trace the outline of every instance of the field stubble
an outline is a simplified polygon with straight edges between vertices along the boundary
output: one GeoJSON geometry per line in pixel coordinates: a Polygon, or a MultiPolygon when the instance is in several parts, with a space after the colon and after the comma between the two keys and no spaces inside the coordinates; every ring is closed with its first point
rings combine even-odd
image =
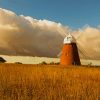
{"type": "Polygon", "coordinates": [[[59,65],[33,65],[15,64],[0,64],[0,100],[100,100],[100,68],[95,68],[79,67],[75,66],[77,67],[70,66],[65,68],[63,66],[59,65]]]}

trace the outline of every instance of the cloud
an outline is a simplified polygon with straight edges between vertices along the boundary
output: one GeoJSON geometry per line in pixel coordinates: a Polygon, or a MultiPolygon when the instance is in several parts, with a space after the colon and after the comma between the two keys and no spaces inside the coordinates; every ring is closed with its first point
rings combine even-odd
{"type": "Polygon", "coordinates": [[[100,28],[99,27],[93,28],[95,27],[90,27],[89,25],[87,26],[86,26],[82,28],[72,32],[72,33],[74,36],[75,38],[76,36],[76,40],[78,47],[78,48],[81,52],[80,53],[81,57],[89,59],[100,59],[100,28]]]}
{"type": "MultiPolygon", "coordinates": [[[[28,16],[20,15],[16,15],[14,12],[0,8],[0,54],[15,55],[20,55],[37,56],[56,57],[61,50],[63,45],[63,40],[67,32],[69,32],[69,30],[72,30],[67,26],[63,26],[62,24],[51,21],[45,20],[38,20],[28,16]]],[[[97,27],[95,28],[88,25],[80,29],[74,30],[71,32],[72,34],[76,39],[77,44],[80,52],[81,57],[84,58],[96,59],[100,59],[100,27],[97,27]]]]}
{"type": "Polygon", "coordinates": [[[20,15],[19,16],[14,13],[14,12],[0,8],[0,52],[1,54],[16,55],[24,55],[39,56],[56,57],[57,55],[60,51],[62,46],[62,42],[65,35],[65,33],[67,33],[69,29],[67,26],[64,26],[59,23],[54,22],[46,20],[40,20],[34,19],[28,16],[20,15]]]}

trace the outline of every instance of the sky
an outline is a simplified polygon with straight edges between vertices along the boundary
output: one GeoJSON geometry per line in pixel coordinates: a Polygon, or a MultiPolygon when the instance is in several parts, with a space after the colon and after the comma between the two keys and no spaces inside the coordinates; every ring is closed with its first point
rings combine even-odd
{"type": "Polygon", "coordinates": [[[59,22],[64,25],[67,25],[73,29],[75,29],[83,27],[87,25],[94,27],[96,27],[100,25],[100,0],[0,0],[0,8],[6,9],[10,10],[14,12],[18,15],[21,15],[30,16],[37,19],[45,19],[56,22],[59,22]]]}

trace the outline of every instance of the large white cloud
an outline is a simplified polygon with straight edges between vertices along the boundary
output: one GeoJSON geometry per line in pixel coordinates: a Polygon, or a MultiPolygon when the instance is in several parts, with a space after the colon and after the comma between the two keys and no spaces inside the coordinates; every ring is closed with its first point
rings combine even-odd
{"type": "Polygon", "coordinates": [[[46,20],[40,20],[34,19],[28,16],[27,17],[22,15],[19,16],[12,12],[4,9],[0,8],[0,52],[1,54],[18,55],[24,55],[39,56],[43,56],[56,57],[59,52],[60,52],[62,45],[63,38],[65,35],[63,34],[67,33],[68,29],[68,27],[65,27],[63,26],[59,23],[54,22],[46,20]]]}
{"type": "Polygon", "coordinates": [[[78,46],[78,49],[80,49],[81,53],[79,54],[85,58],[90,59],[100,59],[100,28],[98,27],[96,28],[88,26],[86,27],[72,32],[75,37],[76,37],[76,41],[78,46]]]}
{"type": "MultiPolygon", "coordinates": [[[[63,40],[65,36],[66,33],[70,30],[68,26],[63,26],[62,24],[46,20],[41,20],[33,19],[32,17],[20,15],[19,16],[14,13],[14,12],[0,8],[0,54],[17,55],[22,55],[39,56],[56,57],[57,55],[60,51],[62,47],[63,40]]],[[[80,53],[81,56],[85,58],[100,59],[100,29],[99,27],[95,28],[88,26],[84,27],[86,28],[79,29],[71,32],[76,39],[78,37],[77,41],[79,49],[83,52],[80,53]]]]}

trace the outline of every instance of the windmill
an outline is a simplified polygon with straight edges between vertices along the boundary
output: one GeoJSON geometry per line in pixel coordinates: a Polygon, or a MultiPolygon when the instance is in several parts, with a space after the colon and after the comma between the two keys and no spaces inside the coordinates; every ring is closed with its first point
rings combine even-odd
{"type": "Polygon", "coordinates": [[[78,50],[75,39],[73,37],[70,33],[65,37],[63,44],[64,44],[63,47],[61,57],[60,64],[63,65],[71,65],[75,64],[76,65],[80,65],[81,64],[80,61],[79,57],[78,50]]]}
{"type": "Polygon", "coordinates": [[[90,54],[89,56],[85,49],[83,49],[81,45],[76,41],[80,38],[81,34],[80,33],[75,40],[74,36],[72,36],[69,32],[68,34],[65,38],[63,43],[64,45],[63,46],[62,53],[61,51],[59,55],[61,55],[60,64],[63,65],[81,65],[79,54],[79,51],[85,58],[89,58],[90,59],[91,58],[90,54]]]}

